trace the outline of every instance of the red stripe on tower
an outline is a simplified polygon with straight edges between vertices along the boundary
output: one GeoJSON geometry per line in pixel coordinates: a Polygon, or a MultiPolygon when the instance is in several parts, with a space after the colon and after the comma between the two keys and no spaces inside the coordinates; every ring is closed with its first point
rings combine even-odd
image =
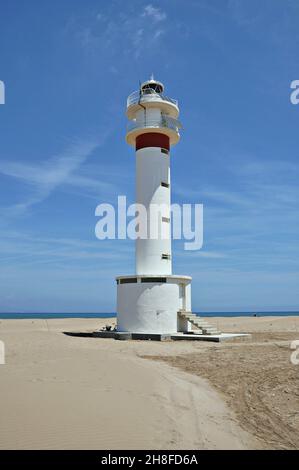
{"type": "Polygon", "coordinates": [[[136,142],[136,150],[137,150],[148,147],[156,147],[163,148],[168,150],[170,149],[170,145],[169,138],[167,135],[155,132],[153,133],[149,132],[151,133],[145,133],[138,136],[137,135],[136,142]]]}

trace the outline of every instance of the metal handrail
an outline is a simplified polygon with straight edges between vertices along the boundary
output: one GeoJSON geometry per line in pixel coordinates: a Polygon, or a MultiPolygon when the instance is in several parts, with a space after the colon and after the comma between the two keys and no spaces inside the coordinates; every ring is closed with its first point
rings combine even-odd
{"type": "Polygon", "coordinates": [[[139,102],[152,101],[166,101],[171,103],[178,107],[178,101],[174,99],[168,97],[160,93],[160,94],[149,88],[141,92],[139,90],[134,92],[130,94],[127,100],[127,107],[128,107],[139,102]]]}
{"type": "Polygon", "coordinates": [[[168,116],[163,116],[159,119],[150,119],[136,120],[130,121],[127,125],[127,132],[133,131],[133,130],[141,128],[166,128],[176,131],[174,132],[179,132],[179,130],[182,126],[180,122],[178,120],[168,116]]]}

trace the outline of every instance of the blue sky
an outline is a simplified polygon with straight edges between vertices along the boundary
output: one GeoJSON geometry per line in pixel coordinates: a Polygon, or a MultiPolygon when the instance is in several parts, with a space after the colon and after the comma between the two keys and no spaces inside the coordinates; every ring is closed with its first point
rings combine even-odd
{"type": "Polygon", "coordinates": [[[179,100],[183,129],[181,142],[172,150],[172,201],[204,203],[204,247],[196,253],[183,250],[183,241],[174,242],[174,272],[193,276],[193,309],[199,311],[282,310],[299,308],[298,143],[299,106],[290,103],[290,82],[299,78],[298,61],[299,39],[299,3],[295,0],[182,0],[138,1],[54,0],[50,2],[3,0],[0,7],[0,79],[6,84],[6,104],[0,107],[0,311],[5,312],[30,312],[115,311],[115,275],[134,273],[134,241],[100,241],[95,238],[95,207],[102,202],[116,202],[118,194],[126,194],[130,202],[134,201],[135,162],[133,150],[124,141],[126,124],[125,107],[126,97],[153,73],[165,84],[168,95],[179,100]]]}

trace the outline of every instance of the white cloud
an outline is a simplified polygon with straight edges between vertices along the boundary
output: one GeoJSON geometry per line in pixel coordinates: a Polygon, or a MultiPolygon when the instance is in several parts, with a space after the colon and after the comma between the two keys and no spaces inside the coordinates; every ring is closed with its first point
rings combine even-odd
{"type": "Polygon", "coordinates": [[[129,8],[125,10],[120,10],[111,15],[101,13],[88,18],[88,20],[79,18],[68,27],[68,32],[72,29],[80,44],[84,48],[88,54],[101,54],[103,61],[105,57],[110,61],[118,57],[128,56],[138,59],[144,51],[150,51],[156,54],[158,50],[157,48],[160,43],[160,39],[167,31],[167,27],[164,21],[167,17],[166,13],[159,8],[148,3],[139,14],[129,8]],[[162,29],[162,24],[165,25],[162,29]]]}
{"type": "MultiPolygon", "coordinates": [[[[224,253],[220,252],[212,251],[205,251],[203,248],[202,250],[194,251],[192,253],[192,261],[196,260],[198,258],[216,259],[220,259],[227,258],[228,255],[224,253]]],[[[190,263],[190,259],[188,257],[188,252],[184,251],[177,251],[176,256],[184,257],[187,262],[190,263]]]]}
{"type": "Polygon", "coordinates": [[[160,22],[165,20],[167,16],[165,12],[164,12],[159,8],[155,7],[151,4],[149,4],[145,6],[144,11],[142,15],[148,17],[152,19],[156,22],[160,22]]]}
{"type": "Polygon", "coordinates": [[[20,161],[13,162],[4,160],[0,162],[0,172],[4,175],[18,179],[29,186],[30,191],[29,196],[19,203],[1,210],[2,214],[9,216],[19,215],[25,212],[34,205],[42,202],[50,196],[52,192],[62,185],[69,185],[83,188],[102,190],[112,189],[110,184],[104,181],[100,182],[92,178],[74,174],[77,169],[91,156],[94,151],[102,142],[89,140],[90,141],[80,141],[74,142],[60,154],[52,157],[41,164],[31,163],[26,164],[20,161]]]}
{"type": "MultiPolygon", "coordinates": [[[[185,252],[186,262],[210,266],[213,270],[215,265],[207,263],[210,256],[216,259],[225,257],[225,265],[229,265],[237,269],[266,269],[270,272],[279,267],[280,271],[298,266],[298,238],[299,198],[298,180],[299,166],[295,161],[263,160],[252,157],[235,160],[231,159],[232,165],[225,165],[220,178],[218,173],[214,174],[217,186],[198,185],[198,181],[194,179],[193,186],[190,179],[185,187],[174,185],[174,192],[185,202],[204,203],[204,242],[203,249],[190,257],[185,252]]],[[[219,259],[219,266],[223,266],[222,260],[219,259]]]]}
{"type": "Polygon", "coordinates": [[[0,231],[0,259],[2,268],[6,262],[10,265],[12,261],[18,264],[44,264],[61,262],[62,259],[69,264],[84,261],[90,262],[95,265],[99,261],[119,264],[123,260],[132,259],[133,245],[131,242],[120,243],[116,240],[108,240],[101,242],[94,237],[87,240],[72,238],[58,238],[33,235],[24,232],[20,233],[13,231],[0,231]]]}
{"type": "Polygon", "coordinates": [[[163,35],[165,31],[160,29],[155,31],[153,39],[156,40],[162,35],[163,35]]]}

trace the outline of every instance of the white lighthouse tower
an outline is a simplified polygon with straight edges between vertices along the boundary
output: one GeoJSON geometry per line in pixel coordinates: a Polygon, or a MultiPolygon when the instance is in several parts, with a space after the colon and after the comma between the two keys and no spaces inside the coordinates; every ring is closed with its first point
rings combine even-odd
{"type": "Polygon", "coordinates": [[[191,277],[172,274],[171,231],[171,222],[170,203],[171,199],[170,156],[171,147],[179,142],[180,136],[179,130],[181,126],[178,120],[179,112],[178,102],[164,95],[164,84],[152,78],[141,84],[139,90],[128,96],[126,113],[129,120],[126,138],[127,143],[135,148],[136,154],[136,203],[143,205],[147,211],[147,237],[137,238],[135,247],[136,255],[136,275],[117,276],[117,330],[121,332],[171,334],[181,331],[188,331],[189,323],[188,318],[180,313],[191,311],[191,277]],[[150,210],[160,205],[161,211],[157,219],[157,212],[150,210]]]}

